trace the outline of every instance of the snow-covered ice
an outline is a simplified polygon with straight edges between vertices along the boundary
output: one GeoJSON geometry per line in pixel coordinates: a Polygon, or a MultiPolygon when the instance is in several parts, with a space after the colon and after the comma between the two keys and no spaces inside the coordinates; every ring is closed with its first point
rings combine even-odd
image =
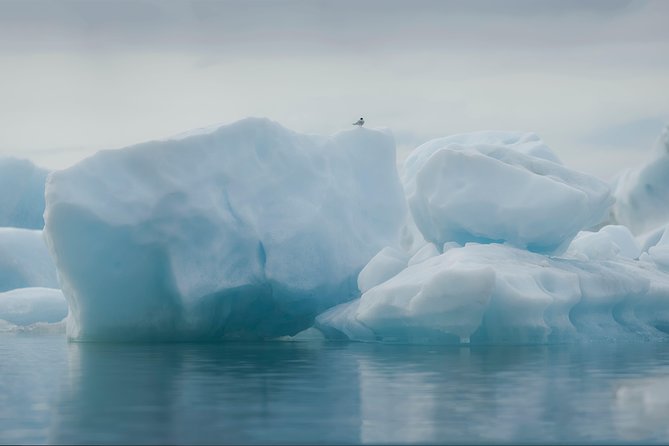
{"type": "Polygon", "coordinates": [[[201,339],[292,335],[310,326],[315,315],[329,307],[358,296],[357,273],[385,246],[398,247],[407,208],[395,165],[395,147],[391,134],[359,127],[327,137],[297,134],[269,120],[253,118],[163,141],[150,142],[118,150],[100,152],[74,166],[51,174],[46,187],[45,235],[70,306],[68,336],[79,339],[201,339]]]}
{"type": "Polygon", "coordinates": [[[36,287],[59,288],[56,269],[45,244],[41,230],[35,230],[15,228],[0,228],[0,292],[25,287],[36,287]]]}
{"type": "Polygon", "coordinates": [[[42,229],[44,225],[43,215],[45,204],[44,195],[45,180],[49,172],[36,166],[31,161],[7,157],[0,157],[0,227],[17,227],[33,229],[42,229]]]}
{"type": "Polygon", "coordinates": [[[606,218],[613,201],[608,185],[594,177],[571,170],[551,160],[550,151],[535,135],[495,132],[482,132],[432,140],[415,149],[405,161],[402,177],[412,215],[425,239],[439,246],[447,242],[465,243],[470,242],[504,242],[536,252],[552,252],[564,248],[579,231],[596,225],[606,218]]]}

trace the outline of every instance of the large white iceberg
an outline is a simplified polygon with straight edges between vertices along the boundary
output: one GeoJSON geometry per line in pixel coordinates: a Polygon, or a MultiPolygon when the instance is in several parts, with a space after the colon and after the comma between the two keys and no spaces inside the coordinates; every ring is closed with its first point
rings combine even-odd
{"type": "Polygon", "coordinates": [[[0,227],[17,227],[33,229],[41,229],[44,225],[43,214],[45,205],[44,194],[45,180],[49,172],[34,165],[31,161],[7,157],[0,157],[0,227]]]}
{"type": "Polygon", "coordinates": [[[616,202],[612,213],[615,221],[628,227],[636,234],[643,234],[669,222],[669,126],[666,126],[657,141],[647,162],[639,168],[626,170],[616,181],[615,192],[616,202]]]}
{"type": "Polygon", "coordinates": [[[0,292],[25,287],[36,287],[59,288],[56,268],[50,256],[44,241],[41,230],[35,230],[15,228],[0,228],[0,292]]]}
{"type": "Polygon", "coordinates": [[[405,161],[402,177],[413,219],[426,240],[440,246],[447,242],[465,243],[470,242],[505,242],[517,247],[539,252],[551,252],[564,248],[579,231],[600,223],[606,216],[613,201],[608,185],[593,177],[570,170],[559,164],[550,150],[533,134],[494,132],[481,132],[432,140],[415,149],[405,161]]]}
{"type": "MultiPolygon", "coordinates": [[[[542,343],[605,340],[669,340],[669,276],[663,271],[668,237],[656,236],[655,245],[645,252],[628,228],[620,225],[604,226],[597,232],[584,230],[602,223],[613,201],[609,188],[598,179],[563,168],[536,136],[493,131],[435,139],[416,149],[406,160],[402,176],[413,218],[426,243],[418,249],[411,243],[408,260],[391,250],[382,250],[362,271],[372,273],[360,278],[362,297],[328,310],[319,316],[314,327],[326,337],[368,341],[423,343],[542,343]]],[[[413,233],[411,240],[421,239],[413,233]]]]}
{"type": "Polygon", "coordinates": [[[319,312],[359,295],[356,280],[359,271],[384,246],[399,246],[401,226],[408,211],[395,166],[395,145],[388,132],[358,128],[326,137],[297,134],[265,119],[246,119],[239,122],[162,141],[154,141],[118,150],[101,152],[65,170],[52,173],[46,187],[45,235],[70,306],[68,336],[80,339],[202,339],[291,335],[309,326],[319,312]]]}
{"type": "MultiPolygon", "coordinates": [[[[390,279],[368,290],[357,300],[334,307],[318,317],[316,327],[328,337],[368,341],[426,343],[545,343],[602,340],[667,340],[669,336],[669,276],[657,268],[653,263],[629,259],[624,249],[613,256],[621,239],[615,230],[591,242],[601,247],[605,239],[613,246],[600,250],[606,253],[605,258],[584,260],[571,256],[553,257],[499,244],[467,244],[408,267],[390,279]]],[[[587,243],[581,242],[587,253],[597,252],[587,243]]],[[[568,251],[578,253],[578,245],[568,251]]]]}
{"type": "Polygon", "coordinates": [[[623,224],[598,228],[614,203],[609,187],[599,180],[566,168],[535,134],[492,132],[459,135],[430,141],[412,152],[402,169],[402,185],[396,172],[394,143],[388,132],[358,128],[326,137],[296,134],[267,119],[247,119],[236,123],[98,154],[49,177],[46,191],[45,236],[69,304],[68,333],[71,338],[89,340],[266,338],[299,335],[289,339],[336,338],[366,341],[434,343],[534,343],[603,340],[668,340],[669,331],[669,235],[659,230],[641,241],[623,224]]]}

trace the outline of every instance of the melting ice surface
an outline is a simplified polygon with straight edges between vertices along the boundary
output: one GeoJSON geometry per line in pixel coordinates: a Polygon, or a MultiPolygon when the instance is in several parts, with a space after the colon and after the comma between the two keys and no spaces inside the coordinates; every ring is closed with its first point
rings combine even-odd
{"type": "Polygon", "coordinates": [[[63,335],[0,335],[0,443],[5,444],[226,444],[305,443],[309,444],[378,443],[556,443],[665,443],[669,437],[669,351],[666,344],[625,344],[467,347],[392,345],[357,343],[281,343],[149,344],[67,343],[63,335]]]}
{"type": "Polygon", "coordinates": [[[117,150],[100,152],[70,168],[52,173],[47,182],[44,234],[69,305],[68,335],[79,340],[159,340],[262,339],[297,335],[369,341],[424,343],[540,343],[592,341],[666,341],[669,335],[669,282],[665,247],[669,236],[655,235],[641,245],[625,225],[605,225],[615,199],[607,183],[565,167],[537,135],[508,132],[481,132],[434,139],[415,149],[398,173],[392,136],[386,131],[357,128],[326,137],[298,134],[264,118],[247,120],[117,150]]]}

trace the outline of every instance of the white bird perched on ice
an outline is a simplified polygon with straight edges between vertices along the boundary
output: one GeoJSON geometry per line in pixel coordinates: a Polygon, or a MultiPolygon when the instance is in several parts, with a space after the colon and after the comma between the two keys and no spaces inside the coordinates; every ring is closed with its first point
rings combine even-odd
{"type": "Polygon", "coordinates": [[[363,118],[361,117],[359,120],[352,124],[352,125],[356,125],[361,127],[363,126],[365,122],[363,118]]]}

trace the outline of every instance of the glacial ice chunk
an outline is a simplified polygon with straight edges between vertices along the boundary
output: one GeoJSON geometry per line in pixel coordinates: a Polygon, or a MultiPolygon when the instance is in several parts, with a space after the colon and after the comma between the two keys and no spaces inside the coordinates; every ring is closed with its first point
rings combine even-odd
{"type": "Polygon", "coordinates": [[[318,316],[315,326],[328,337],[367,341],[423,343],[545,343],[614,340],[619,341],[669,340],[669,276],[649,263],[618,256],[614,259],[591,259],[586,261],[567,257],[553,257],[516,248],[507,245],[470,243],[460,248],[452,248],[440,255],[410,266],[387,281],[367,291],[358,299],[335,307],[318,316]]]}
{"type": "Polygon", "coordinates": [[[0,292],[17,288],[34,287],[59,288],[56,268],[50,256],[43,238],[41,230],[35,230],[16,228],[0,228],[0,292]]]}
{"type": "Polygon", "coordinates": [[[70,305],[68,336],[80,339],[178,339],[259,338],[292,335],[310,326],[314,317],[324,309],[358,296],[357,274],[381,248],[399,246],[401,226],[407,215],[406,203],[395,165],[395,145],[389,133],[360,127],[324,137],[294,133],[269,120],[250,118],[228,125],[112,151],[102,151],[65,170],[52,173],[46,188],[45,237],[58,267],[64,292],[70,305]]]}
{"type": "Polygon", "coordinates": [[[402,177],[412,215],[417,226],[427,240],[440,246],[447,242],[479,242],[484,243],[499,242],[538,252],[551,252],[564,248],[579,231],[595,225],[603,220],[613,202],[608,185],[594,177],[570,170],[552,161],[529,155],[518,149],[515,134],[508,141],[499,134],[494,139],[483,133],[438,139],[428,142],[414,150],[405,161],[402,177]]]}
{"type": "Polygon", "coordinates": [[[43,214],[45,206],[44,195],[45,183],[48,171],[36,166],[31,161],[7,157],[0,157],[0,227],[16,227],[32,229],[42,229],[44,225],[43,214]]]}
{"type": "Polygon", "coordinates": [[[58,323],[65,319],[69,310],[65,298],[59,289],[34,287],[16,289],[0,293],[0,320],[16,326],[28,326],[40,323],[58,323]]]}

